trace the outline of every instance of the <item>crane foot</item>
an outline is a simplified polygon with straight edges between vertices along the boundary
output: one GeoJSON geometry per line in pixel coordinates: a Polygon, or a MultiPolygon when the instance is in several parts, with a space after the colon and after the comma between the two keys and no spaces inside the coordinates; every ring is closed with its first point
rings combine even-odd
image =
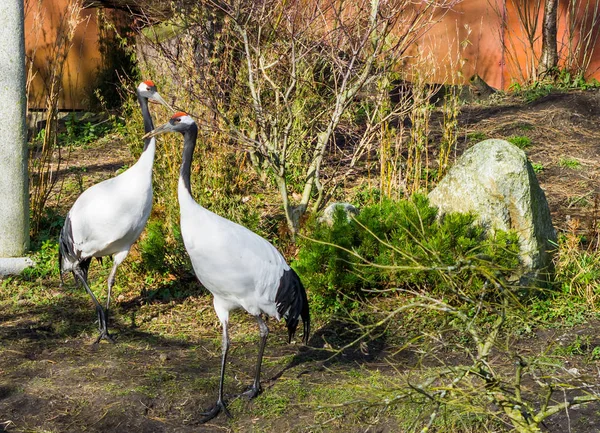
{"type": "Polygon", "coordinates": [[[262,392],[262,387],[261,389],[260,385],[253,384],[253,385],[248,386],[247,390],[240,394],[240,396],[244,397],[250,400],[256,397],[262,392]]]}
{"type": "Polygon", "coordinates": [[[203,424],[211,420],[216,417],[219,413],[223,412],[228,418],[232,418],[232,416],[228,410],[224,401],[222,400],[218,400],[213,408],[206,412],[201,414],[204,418],[199,422],[203,424]]]}
{"type": "Polygon", "coordinates": [[[96,340],[93,344],[96,345],[103,339],[107,340],[109,343],[114,344],[115,344],[115,341],[113,337],[109,334],[107,330],[102,330],[100,334],[96,340]]]}

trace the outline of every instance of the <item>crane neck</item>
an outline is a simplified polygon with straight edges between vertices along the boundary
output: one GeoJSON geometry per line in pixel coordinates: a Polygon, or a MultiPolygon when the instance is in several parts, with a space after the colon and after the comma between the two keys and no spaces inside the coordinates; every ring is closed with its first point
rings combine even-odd
{"type": "MultiPolygon", "coordinates": [[[[145,133],[151,132],[154,128],[153,122],[149,111],[148,104],[148,99],[138,94],[138,101],[140,105],[141,110],[144,124],[144,129],[145,133]]],[[[150,143],[150,138],[144,140],[144,144],[143,151],[146,150],[150,143]]]]}
{"type": "Polygon", "coordinates": [[[182,161],[180,171],[180,178],[188,192],[191,196],[191,183],[190,179],[191,175],[191,166],[193,155],[197,140],[198,129],[196,124],[193,124],[183,133],[184,137],[184,144],[182,156],[182,161]]]}

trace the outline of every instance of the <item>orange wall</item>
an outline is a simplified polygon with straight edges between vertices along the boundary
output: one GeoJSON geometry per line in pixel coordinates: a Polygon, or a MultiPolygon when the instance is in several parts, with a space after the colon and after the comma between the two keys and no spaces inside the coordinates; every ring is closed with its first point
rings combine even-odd
{"type": "MultiPolygon", "coordinates": [[[[543,6],[539,13],[538,36],[533,48],[536,54],[532,55],[518,16],[513,0],[464,0],[443,16],[440,20],[420,42],[424,52],[432,51],[440,70],[435,79],[440,82],[450,75],[448,69],[451,59],[461,59],[465,62],[461,71],[465,81],[476,72],[489,84],[497,89],[507,89],[514,80],[522,82],[523,78],[530,77],[528,73],[536,63],[541,45],[541,29],[543,6]],[[464,48],[459,51],[457,41],[468,41],[464,48]],[[503,19],[506,25],[502,26],[503,19]]],[[[580,0],[581,7],[575,18],[571,18],[562,1],[559,14],[558,37],[559,58],[564,59],[569,51],[573,52],[573,48],[569,48],[569,38],[576,42],[582,27],[589,31],[591,24],[584,25],[586,0],[580,0]],[[575,20],[575,38],[570,38],[567,29],[568,23],[575,20]]],[[[595,78],[600,80],[600,39],[599,37],[586,72],[586,78],[595,78]]],[[[589,9],[597,8],[600,0],[589,0],[589,9]]],[[[597,36],[600,31],[600,24],[593,30],[597,36]]]]}
{"type": "MultiPolygon", "coordinates": [[[[432,75],[430,80],[438,82],[466,82],[474,73],[478,73],[490,86],[506,90],[513,80],[518,80],[532,63],[520,26],[513,0],[463,0],[449,12],[436,14],[437,24],[410,50],[412,54],[423,53],[430,57],[432,75]],[[456,74],[456,67],[460,63],[461,75],[456,74]],[[507,25],[504,29],[501,24],[504,19],[507,25]]],[[[66,7],[70,0],[24,0],[26,9],[25,29],[27,55],[33,65],[34,77],[30,93],[30,108],[43,107],[45,77],[49,75],[48,61],[56,38],[56,28],[64,16],[66,7]]],[[[83,11],[67,60],[60,109],[84,109],[87,105],[86,97],[94,86],[95,75],[101,64],[101,56],[98,47],[98,35],[97,14],[95,9],[88,9],[83,11]]],[[[570,41],[565,32],[568,15],[563,6],[559,22],[559,51],[566,54],[570,41]]],[[[587,71],[588,76],[600,79],[600,38],[587,71]]],[[[590,0],[590,7],[594,7],[600,0],[590,0]]],[[[580,11],[578,18],[581,22],[584,13],[580,11]]],[[[580,0],[583,8],[586,0],[580,0]]],[[[535,47],[539,51],[539,42],[535,47]]],[[[600,31],[597,25],[596,32],[600,31]]]]}
{"type": "MultiPolygon", "coordinates": [[[[45,106],[46,88],[51,71],[57,37],[57,28],[64,20],[69,0],[24,0],[25,8],[25,40],[28,68],[31,67],[33,79],[29,89],[29,109],[41,108],[45,106]]],[[[66,60],[62,84],[63,88],[59,104],[59,109],[86,109],[88,90],[93,87],[97,70],[101,63],[101,57],[98,48],[98,29],[96,17],[97,13],[95,9],[87,9],[82,11],[79,24],[76,28],[70,49],[66,60]]]]}
{"type": "Polygon", "coordinates": [[[434,72],[433,82],[451,82],[458,83],[465,82],[476,72],[490,84],[495,87],[500,87],[502,80],[502,54],[498,24],[499,20],[487,1],[503,1],[501,0],[464,0],[451,10],[440,13],[435,18],[440,21],[432,27],[419,41],[411,53],[415,55],[420,54],[420,59],[430,57],[426,62],[432,64],[428,70],[434,72]],[[457,68],[462,72],[457,74],[457,68]]]}

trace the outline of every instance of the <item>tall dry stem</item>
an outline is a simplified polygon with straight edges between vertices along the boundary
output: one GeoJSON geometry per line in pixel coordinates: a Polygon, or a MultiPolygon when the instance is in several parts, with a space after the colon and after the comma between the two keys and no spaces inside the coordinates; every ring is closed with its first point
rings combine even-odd
{"type": "Polygon", "coordinates": [[[439,181],[445,175],[449,167],[449,158],[453,151],[455,151],[458,139],[458,116],[460,112],[460,91],[458,86],[462,83],[463,78],[462,69],[466,62],[464,55],[464,50],[470,43],[469,38],[473,29],[466,25],[466,34],[461,41],[458,26],[456,28],[456,37],[452,40],[448,40],[448,47],[456,47],[456,52],[450,50],[447,57],[448,63],[445,82],[450,85],[446,87],[446,92],[442,109],[443,116],[442,131],[442,139],[439,147],[438,162],[438,171],[437,176],[439,181]]]}
{"type": "MultiPolygon", "coordinates": [[[[45,126],[40,148],[33,147],[31,151],[29,171],[31,178],[31,204],[32,220],[31,227],[34,235],[39,229],[45,206],[51,191],[57,180],[56,173],[60,169],[61,159],[61,150],[58,145],[58,105],[61,95],[65,66],[69,52],[73,46],[73,39],[76,28],[81,21],[81,12],[83,8],[80,0],[69,0],[63,15],[61,15],[56,32],[56,38],[50,46],[50,50],[46,60],[46,69],[48,76],[44,77],[45,94],[44,109],[45,126]]],[[[42,10],[42,1],[38,0],[37,8],[38,12],[42,10]]],[[[30,84],[33,77],[29,76],[27,80],[30,84]]],[[[28,69],[31,74],[33,70],[31,66],[28,69]]]]}
{"type": "Polygon", "coordinates": [[[564,60],[564,67],[574,76],[584,77],[590,65],[600,33],[600,3],[587,0],[569,0],[567,4],[565,17],[558,17],[566,21],[566,26],[564,49],[567,52],[561,53],[564,60]]]}

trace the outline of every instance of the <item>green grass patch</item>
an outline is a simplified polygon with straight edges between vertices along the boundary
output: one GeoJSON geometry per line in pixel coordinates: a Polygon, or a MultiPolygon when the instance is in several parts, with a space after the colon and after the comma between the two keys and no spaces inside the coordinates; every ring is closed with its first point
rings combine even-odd
{"type": "Polygon", "coordinates": [[[543,172],[545,168],[544,168],[543,164],[539,163],[533,163],[532,161],[531,165],[533,169],[536,174],[539,174],[543,172]]]}
{"type": "Polygon", "coordinates": [[[525,136],[512,136],[506,139],[508,141],[522,150],[527,148],[531,146],[531,139],[525,136]]]}
{"type": "Polygon", "coordinates": [[[467,134],[467,139],[471,142],[479,142],[483,141],[487,139],[487,137],[485,133],[478,131],[474,131],[476,132],[471,132],[467,134]]]}
{"type": "Polygon", "coordinates": [[[589,351],[590,347],[590,336],[583,336],[576,335],[574,339],[568,343],[564,345],[558,345],[554,351],[554,355],[559,356],[580,356],[584,355],[589,351]]]}
{"type": "Polygon", "coordinates": [[[582,163],[575,158],[569,157],[561,157],[558,163],[559,167],[566,168],[574,170],[578,170],[582,168],[582,163]]]}
{"type": "Polygon", "coordinates": [[[514,126],[517,128],[521,130],[522,131],[531,131],[535,129],[534,125],[531,125],[533,124],[522,122],[524,123],[518,123],[514,126]]]}
{"type": "Polygon", "coordinates": [[[252,412],[258,416],[269,417],[267,418],[281,416],[287,412],[290,401],[290,397],[287,395],[280,395],[279,393],[271,392],[262,394],[259,399],[257,399],[252,412]]]}

